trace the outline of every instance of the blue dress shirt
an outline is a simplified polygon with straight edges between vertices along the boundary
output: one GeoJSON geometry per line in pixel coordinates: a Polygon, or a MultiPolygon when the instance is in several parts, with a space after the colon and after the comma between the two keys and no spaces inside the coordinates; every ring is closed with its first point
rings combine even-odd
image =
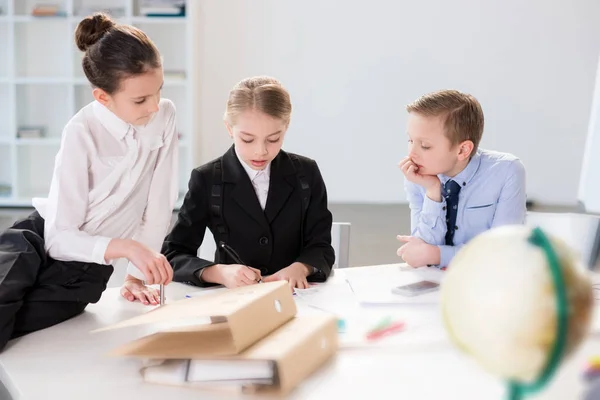
{"type": "Polygon", "coordinates": [[[461,186],[459,197],[453,246],[445,245],[446,226],[446,205],[444,197],[441,202],[436,202],[428,198],[423,187],[405,180],[405,188],[411,211],[411,235],[422,239],[429,244],[438,245],[440,249],[440,266],[446,267],[460,248],[478,234],[497,226],[512,224],[521,224],[525,223],[526,207],[525,168],[518,158],[510,154],[479,149],[471,159],[466,168],[453,178],[443,175],[438,175],[442,186],[451,178],[461,186]]]}

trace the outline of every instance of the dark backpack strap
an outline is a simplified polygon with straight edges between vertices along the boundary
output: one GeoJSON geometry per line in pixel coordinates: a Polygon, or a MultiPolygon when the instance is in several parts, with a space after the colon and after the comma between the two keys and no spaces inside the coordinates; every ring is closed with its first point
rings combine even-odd
{"type": "Polygon", "coordinates": [[[309,206],[311,193],[309,184],[307,179],[303,172],[302,166],[299,159],[297,155],[293,154],[289,154],[291,159],[298,179],[300,184],[301,194],[302,198],[301,221],[300,249],[304,247],[304,225],[306,216],[306,212],[309,206]]]}
{"type": "Polygon", "coordinates": [[[310,201],[311,192],[310,190],[310,186],[306,177],[303,172],[302,166],[299,159],[297,155],[293,154],[290,154],[290,157],[294,166],[295,171],[299,180],[302,196],[303,208],[303,212],[307,211],[310,201]]]}
{"type": "Polygon", "coordinates": [[[216,231],[219,236],[218,240],[228,243],[228,230],[223,218],[223,188],[222,169],[221,158],[213,163],[213,184],[211,189],[210,204],[211,215],[216,231]]]}
{"type": "MultiPolygon", "coordinates": [[[[289,154],[293,164],[297,176],[300,183],[303,207],[302,206],[301,224],[300,247],[302,250],[304,247],[304,227],[307,209],[310,203],[311,193],[309,182],[304,173],[302,167],[299,157],[294,154],[289,154]]],[[[322,271],[315,267],[316,270],[309,275],[309,281],[318,281],[326,279],[322,271]]]]}

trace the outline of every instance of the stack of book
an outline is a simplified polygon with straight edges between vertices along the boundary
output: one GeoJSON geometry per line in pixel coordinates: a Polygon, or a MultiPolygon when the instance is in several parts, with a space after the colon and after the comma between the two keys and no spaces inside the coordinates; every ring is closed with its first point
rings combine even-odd
{"type": "Polygon", "coordinates": [[[8,197],[10,196],[12,192],[12,188],[10,184],[8,184],[0,183],[0,197],[8,197]]]}
{"type": "Polygon", "coordinates": [[[95,5],[84,5],[77,9],[75,14],[81,17],[91,15],[97,12],[102,12],[107,14],[115,18],[120,18],[125,16],[126,12],[125,7],[107,7],[101,4],[95,5]]]}
{"type": "Polygon", "coordinates": [[[41,126],[20,126],[17,131],[17,137],[23,139],[38,139],[43,137],[44,135],[45,128],[41,126]]]}
{"type": "Polygon", "coordinates": [[[335,354],[338,348],[337,320],[331,315],[296,316],[297,309],[287,282],[270,282],[193,297],[159,307],[147,313],[105,328],[99,331],[145,326],[146,333],[113,350],[111,355],[123,357],[134,357],[147,362],[140,368],[145,381],[149,383],[185,386],[203,389],[231,390],[239,392],[286,394],[320,367],[335,354]]]}
{"type": "Polygon", "coordinates": [[[180,17],[185,16],[186,4],[186,0],[140,0],[140,14],[149,17],[180,17]]]}
{"type": "Polygon", "coordinates": [[[66,11],[62,10],[59,4],[36,4],[32,9],[32,16],[66,16],[66,11]]]}

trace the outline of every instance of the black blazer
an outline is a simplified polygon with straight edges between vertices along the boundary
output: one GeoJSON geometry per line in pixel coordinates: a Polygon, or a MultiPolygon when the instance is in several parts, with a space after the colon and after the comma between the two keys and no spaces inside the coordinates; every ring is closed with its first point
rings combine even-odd
{"type": "Polygon", "coordinates": [[[223,156],[193,170],[189,183],[189,187],[175,225],[165,240],[162,251],[174,269],[174,280],[200,286],[212,285],[197,278],[200,269],[216,264],[235,264],[234,260],[218,246],[214,262],[198,258],[197,254],[207,227],[211,230],[217,244],[223,239],[216,227],[216,219],[211,211],[211,191],[215,180],[214,163],[221,161],[223,184],[222,219],[228,230],[227,244],[237,252],[239,256],[247,265],[261,270],[263,276],[271,275],[295,262],[299,262],[317,268],[318,272],[308,277],[309,281],[325,281],[330,274],[335,257],[331,242],[332,215],[328,209],[326,188],[316,162],[306,157],[297,156],[306,180],[310,187],[310,200],[302,221],[302,192],[299,179],[289,154],[282,150],[271,163],[269,190],[265,210],[262,210],[250,179],[241,164],[232,146],[223,156]]]}

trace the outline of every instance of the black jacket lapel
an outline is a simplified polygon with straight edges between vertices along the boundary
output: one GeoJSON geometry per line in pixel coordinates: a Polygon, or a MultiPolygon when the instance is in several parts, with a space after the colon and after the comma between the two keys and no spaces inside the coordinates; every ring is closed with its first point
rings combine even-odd
{"type": "Polygon", "coordinates": [[[223,155],[223,181],[229,183],[233,183],[234,187],[231,192],[232,199],[247,213],[265,228],[269,228],[269,225],[257,197],[253,186],[246,172],[238,159],[233,146],[223,155]]]}
{"type": "Polygon", "coordinates": [[[293,190],[296,185],[296,177],[294,168],[292,162],[287,153],[282,150],[272,162],[271,167],[269,189],[265,210],[265,214],[269,223],[274,220],[286,203],[293,190]]]}

